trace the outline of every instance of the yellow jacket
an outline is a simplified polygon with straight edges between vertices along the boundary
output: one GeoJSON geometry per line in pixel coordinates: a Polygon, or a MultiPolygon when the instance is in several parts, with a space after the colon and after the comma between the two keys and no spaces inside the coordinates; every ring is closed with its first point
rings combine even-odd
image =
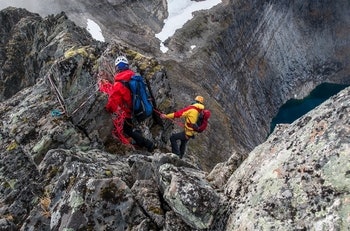
{"type": "Polygon", "coordinates": [[[197,132],[194,131],[192,127],[188,126],[191,124],[195,124],[197,121],[199,113],[199,111],[204,110],[204,105],[199,103],[195,103],[191,105],[173,113],[167,114],[166,117],[170,119],[179,118],[185,118],[185,123],[184,127],[185,131],[185,134],[190,137],[194,136],[197,132]]]}

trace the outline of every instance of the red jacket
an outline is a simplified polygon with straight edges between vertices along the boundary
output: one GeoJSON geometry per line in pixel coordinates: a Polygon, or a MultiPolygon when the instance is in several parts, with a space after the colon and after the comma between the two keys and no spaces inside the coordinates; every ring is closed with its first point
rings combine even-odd
{"type": "Polygon", "coordinates": [[[113,86],[112,84],[108,82],[104,83],[100,83],[99,87],[101,92],[108,94],[108,101],[106,105],[106,110],[112,113],[119,111],[121,108],[125,113],[126,118],[131,118],[132,116],[132,98],[130,90],[121,82],[123,81],[128,82],[135,73],[132,71],[128,69],[123,71],[116,74],[114,78],[114,82],[113,86]]]}

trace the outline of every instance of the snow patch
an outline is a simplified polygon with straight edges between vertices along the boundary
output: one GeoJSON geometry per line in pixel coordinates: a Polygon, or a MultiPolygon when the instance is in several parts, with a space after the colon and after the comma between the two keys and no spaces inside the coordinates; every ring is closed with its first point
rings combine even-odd
{"type": "Polygon", "coordinates": [[[196,11],[202,10],[209,9],[222,2],[219,0],[209,0],[198,2],[193,1],[189,0],[168,0],[168,18],[164,20],[164,25],[161,32],[155,35],[161,40],[161,45],[160,49],[164,54],[168,49],[164,44],[165,40],[173,35],[177,29],[181,28],[185,23],[193,17],[192,13],[196,11]]]}
{"type": "Polygon", "coordinates": [[[93,38],[99,41],[104,42],[105,42],[105,40],[102,33],[101,29],[97,23],[90,19],[87,19],[87,28],[88,32],[92,35],[93,38]]]}

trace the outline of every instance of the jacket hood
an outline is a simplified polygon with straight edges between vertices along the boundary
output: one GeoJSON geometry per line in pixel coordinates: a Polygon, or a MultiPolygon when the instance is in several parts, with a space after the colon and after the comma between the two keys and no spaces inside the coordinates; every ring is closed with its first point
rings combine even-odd
{"type": "Polygon", "coordinates": [[[203,110],[205,108],[203,104],[197,103],[196,103],[192,104],[192,105],[199,109],[203,110]]]}
{"type": "Polygon", "coordinates": [[[123,71],[122,71],[116,74],[115,77],[115,81],[130,81],[131,77],[135,74],[134,73],[132,70],[128,69],[123,71]]]}

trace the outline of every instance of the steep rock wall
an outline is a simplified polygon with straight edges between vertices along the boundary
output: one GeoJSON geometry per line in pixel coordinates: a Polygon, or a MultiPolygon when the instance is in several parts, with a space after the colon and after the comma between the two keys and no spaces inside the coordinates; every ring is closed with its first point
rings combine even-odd
{"type": "Polygon", "coordinates": [[[159,48],[159,41],[154,34],[160,32],[163,24],[163,20],[167,17],[167,2],[164,0],[148,0],[136,1],[114,0],[88,1],[76,0],[49,0],[45,1],[35,0],[29,0],[25,2],[21,0],[14,0],[8,3],[0,3],[1,7],[10,5],[16,7],[20,7],[39,14],[43,17],[53,14],[58,14],[64,11],[69,19],[73,21],[80,27],[86,28],[88,19],[93,21],[98,24],[104,37],[106,42],[116,41],[119,43],[123,42],[136,49],[155,54],[160,53],[159,48]]]}
{"type": "MultiPolygon", "coordinates": [[[[251,1],[227,1],[215,7],[210,11],[197,13],[195,18],[189,22],[171,38],[166,42],[169,48],[168,57],[177,61],[182,69],[190,70],[191,75],[186,75],[190,82],[196,83],[216,102],[223,108],[223,112],[227,114],[230,122],[224,126],[231,130],[234,141],[234,146],[249,150],[265,140],[269,131],[269,124],[281,105],[289,99],[303,97],[317,85],[323,82],[350,83],[349,73],[350,19],[349,11],[350,5],[348,1],[266,1],[251,1]],[[193,50],[192,45],[196,46],[193,50]]],[[[180,75],[170,75],[174,82],[181,82],[180,75]]],[[[223,113],[217,112],[213,116],[223,113]]]]}
{"type": "Polygon", "coordinates": [[[289,125],[279,125],[275,132],[263,144],[256,147],[249,156],[231,176],[224,188],[230,202],[225,230],[347,230],[350,226],[349,216],[350,212],[350,180],[349,176],[350,162],[350,148],[349,144],[350,124],[349,112],[350,88],[348,87],[296,121],[289,125]]]}
{"type": "Polygon", "coordinates": [[[95,1],[79,1],[59,0],[60,10],[64,11],[70,19],[82,27],[87,27],[87,19],[90,19],[98,23],[106,42],[116,41],[120,43],[120,41],[139,50],[154,55],[160,53],[159,48],[159,42],[157,38],[155,38],[155,34],[161,30],[163,24],[163,20],[167,17],[167,2],[163,0],[124,1],[126,0],[106,0],[97,2],[95,1]]]}

